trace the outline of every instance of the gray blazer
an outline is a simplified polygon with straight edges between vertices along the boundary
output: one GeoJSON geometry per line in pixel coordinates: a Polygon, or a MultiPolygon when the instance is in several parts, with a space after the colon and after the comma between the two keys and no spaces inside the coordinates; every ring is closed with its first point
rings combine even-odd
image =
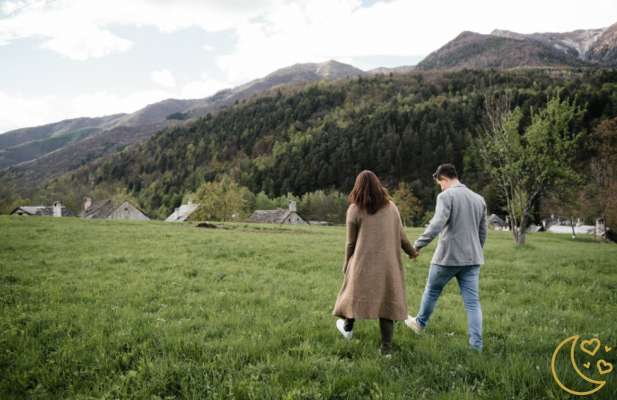
{"type": "Polygon", "coordinates": [[[443,266],[464,266],[484,264],[483,249],[488,233],[487,218],[487,208],[483,197],[475,193],[462,184],[457,184],[452,186],[438,195],[435,215],[423,234],[419,237],[413,246],[418,250],[425,247],[439,234],[439,241],[431,263],[443,266]]]}

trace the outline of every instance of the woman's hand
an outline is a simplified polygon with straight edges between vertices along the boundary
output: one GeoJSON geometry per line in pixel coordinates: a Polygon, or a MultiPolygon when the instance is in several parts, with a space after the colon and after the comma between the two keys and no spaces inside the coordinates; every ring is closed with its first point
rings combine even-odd
{"type": "Polygon", "coordinates": [[[409,255],[407,255],[409,259],[415,259],[413,260],[417,259],[417,257],[421,254],[419,253],[421,252],[417,251],[416,252],[413,256],[409,255]]]}

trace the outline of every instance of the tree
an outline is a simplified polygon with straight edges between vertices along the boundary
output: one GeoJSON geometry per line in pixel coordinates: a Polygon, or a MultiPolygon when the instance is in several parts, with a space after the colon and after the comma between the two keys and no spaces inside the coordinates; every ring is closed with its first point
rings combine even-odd
{"type": "Polygon", "coordinates": [[[391,194],[392,201],[396,204],[401,217],[406,226],[405,220],[409,220],[412,221],[419,218],[423,211],[420,200],[415,197],[412,190],[411,185],[405,182],[400,182],[396,189],[391,194]]]}
{"type": "Polygon", "coordinates": [[[255,204],[256,211],[257,210],[272,210],[276,209],[276,207],[273,201],[268,197],[264,191],[262,191],[256,195],[255,204]]]}
{"type": "Polygon", "coordinates": [[[575,225],[576,226],[575,220],[583,216],[582,209],[582,203],[584,200],[584,191],[580,190],[578,186],[574,185],[566,186],[552,192],[543,199],[541,199],[542,208],[550,209],[552,213],[559,215],[569,217],[572,230],[573,239],[576,239],[575,225]]]}
{"type": "Polygon", "coordinates": [[[431,221],[435,214],[434,212],[428,211],[424,214],[422,221],[421,222],[421,226],[429,225],[431,221]]]}
{"type": "Polygon", "coordinates": [[[509,215],[514,242],[521,245],[525,243],[525,232],[531,211],[539,199],[552,191],[568,185],[581,183],[582,177],[574,171],[571,165],[576,155],[577,143],[581,134],[574,134],[569,127],[582,118],[585,111],[570,102],[569,97],[561,102],[558,91],[556,97],[548,99],[546,108],[536,111],[531,109],[531,121],[521,134],[519,130],[524,114],[520,107],[511,110],[512,94],[510,90],[497,94],[490,88],[482,87],[487,117],[484,128],[480,130],[476,146],[482,168],[490,175],[497,191],[506,202],[506,210],[509,215]]]}
{"type": "Polygon", "coordinates": [[[194,218],[197,220],[212,220],[227,221],[232,219],[232,215],[240,213],[246,214],[248,205],[247,196],[248,189],[244,187],[239,186],[237,182],[232,179],[227,175],[224,175],[220,181],[212,182],[206,182],[197,189],[195,196],[200,204],[199,208],[195,212],[194,218]]]}
{"type": "MultiPolygon", "coordinates": [[[[613,227],[617,220],[617,117],[616,119],[603,121],[594,131],[592,136],[593,146],[598,154],[591,161],[590,165],[591,171],[591,176],[597,188],[597,202],[607,229],[610,223],[613,227]]],[[[605,242],[609,236],[605,233],[605,242]]]]}

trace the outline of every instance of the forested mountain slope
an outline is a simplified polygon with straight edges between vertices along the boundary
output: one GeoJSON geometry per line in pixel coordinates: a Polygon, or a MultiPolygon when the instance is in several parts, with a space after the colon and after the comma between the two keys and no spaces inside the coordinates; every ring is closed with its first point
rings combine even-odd
{"type": "MultiPolygon", "coordinates": [[[[477,89],[478,82],[492,80],[497,89],[507,84],[516,89],[515,96],[524,113],[521,128],[530,122],[531,108],[542,108],[550,96],[570,97],[587,110],[584,121],[571,129],[588,132],[604,118],[615,118],[617,111],[617,71],[589,70],[584,74],[572,74],[565,77],[555,77],[532,71],[509,72],[465,70],[457,73],[415,72],[393,75],[381,75],[299,85],[281,86],[213,115],[208,115],[183,127],[167,128],[147,141],[78,168],[59,180],[58,185],[78,197],[88,192],[90,176],[96,176],[97,187],[126,188],[152,216],[162,216],[170,211],[164,203],[163,198],[195,190],[203,182],[227,173],[255,193],[263,191],[273,197],[288,192],[299,194],[320,189],[336,189],[347,193],[352,188],[356,174],[365,169],[375,171],[387,186],[393,187],[400,180],[411,182],[414,192],[430,210],[437,192],[430,176],[439,164],[452,161],[459,168],[466,183],[491,199],[490,187],[474,163],[474,156],[469,149],[470,143],[484,116],[483,99],[477,89]]],[[[581,147],[579,163],[584,166],[588,153],[581,147]]]]}
{"type": "Polygon", "coordinates": [[[265,77],[231,89],[222,90],[207,98],[190,100],[168,99],[147,106],[131,114],[122,114],[99,118],[81,118],[38,127],[21,129],[0,135],[0,170],[13,166],[16,172],[29,174],[23,185],[36,185],[47,179],[56,177],[68,171],[75,166],[107,154],[109,150],[137,143],[149,137],[167,126],[184,124],[184,119],[200,117],[250,97],[277,85],[291,83],[305,83],[323,79],[330,80],[369,74],[352,66],[331,60],[321,63],[297,64],[277,70],[265,77]],[[86,143],[78,144],[82,141],[97,135],[101,137],[86,143]],[[180,120],[166,118],[174,114],[181,116],[180,120]]]}

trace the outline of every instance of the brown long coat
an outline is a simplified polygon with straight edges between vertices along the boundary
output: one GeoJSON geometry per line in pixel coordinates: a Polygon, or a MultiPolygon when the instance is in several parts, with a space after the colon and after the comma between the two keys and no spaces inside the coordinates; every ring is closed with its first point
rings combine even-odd
{"type": "Polygon", "coordinates": [[[333,315],[345,318],[364,319],[383,318],[398,321],[406,320],[408,315],[406,289],[401,248],[408,254],[413,256],[416,252],[403,229],[398,209],[392,201],[374,215],[359,210],[357,206],[351,204],[347,213],[347,238],[344,271],[345,276],[343,285],[336,302],[333,315]]]}

